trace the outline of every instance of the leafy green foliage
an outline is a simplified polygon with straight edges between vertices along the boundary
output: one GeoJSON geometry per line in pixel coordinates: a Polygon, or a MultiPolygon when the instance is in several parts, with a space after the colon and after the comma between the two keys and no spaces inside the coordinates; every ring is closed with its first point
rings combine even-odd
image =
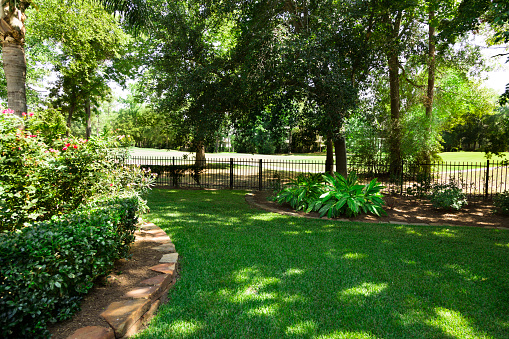
{"type": "Polygon", "coordinates": [[[504,191],[503,193],[499,193],[494,196],[493,198],[493,202],[495,206],[495,212],[498,213],[505,215],[509,215],[509,191],[504,191]]]}
{"type": "Polygon", "coordinates": [[[322,194],[319,198],[308,207],[308,211],[317,211],[322,218],[325,214],[330,218],[338,217],[342,215],[351,216],[355,216],[362,212],[367,213],[372,213],[378,216],[386,213],[381,206],[384,204],[380,191],[385,187],[378,184],[375,178],[369,184],[363,185],[358,184],[358,179],[356,173],[352,171],[346,179],[338,173],[332,175],[328,173],[323,175],[324,179],[328,185],[325,188],[326,192],[322,194]]]}
{"type": "Polygon", "coordinates": [[[318,198],[322,192],[323,186],[323,179],[321,174],[300,174],[297,178],[286,184],[284,188],[276,194],[273,200],[279,203],[288,203],[296,210],[306,210],[310,204],[318,198]]]}
{"type": "Polygon", "coordinates": [[[121,145],[123,138],[97,139],[87,140],[72,138],[52,140],[50,146],[43,142],[44,137],[18,128],[24,121],[29,127],[31,116],[20,120],[6,110],[0,116],[0,230],[11,230],[18,229],[36,220],[47,220],[53,216],[70,212],[85,202],[100,195],[113,194],[125,191],[139,193],[143,193],[153,181],[154,177],[150,172],[133,167],[122,167],[118,159],[123,150],[115,148],[121,145]]]}
{"type": "Polygon", "coordinates": [[[134,240],[134,232],[139,213],[144,211],[146,207],[136,194],[100,200],[80,208],[76,212],[36,223],[17,232],[0,234],[0,336],[5,337],[29,338],[47,337],[46,325],[51,322],[67,319],[78,309],[81,296],[91,288],[96,278],[109,272],[112,268],[115,260],[127,256],[130,245],[134,240]]]}
{"type": "Polygon", "coordinates": [[[430,195],[430,200],[434,208],[441,209],[451,209],[458,210],[467,204],[466,196],[453,180],[447,184],[437,184],[433,186],[432,191],[430,195]]]}

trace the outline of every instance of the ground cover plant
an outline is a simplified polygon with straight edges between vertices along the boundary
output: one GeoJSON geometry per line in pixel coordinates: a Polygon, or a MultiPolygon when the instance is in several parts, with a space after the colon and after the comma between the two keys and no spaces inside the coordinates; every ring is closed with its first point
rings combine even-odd
{"type": "Polygon", "coordinates": [[[149,326],[136,338],[271,338],[299,337],[316,338],[503,338],[509,336],[508,290],[509,284],[509,232],[503,230],[460,227],[443,227],[371,224],[291,217],[265,212],[249,207],[244,200],[244,192],[232,191],[154,190],[147,199],[151,211],[148,217],[170,235],[180,254],[180,278],[169,294],[169,303],[164,305],[149,326]]]}

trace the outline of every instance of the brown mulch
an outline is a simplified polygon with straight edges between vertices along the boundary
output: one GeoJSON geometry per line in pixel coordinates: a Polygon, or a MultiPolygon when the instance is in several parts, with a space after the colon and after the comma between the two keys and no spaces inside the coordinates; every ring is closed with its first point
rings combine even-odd
{"type": "Polygon", "coordinates": [[[108,328],[109,324],[99,316],[107,307],[111,303],[120,300],[124,294],[138,286],[140,281],[153,277],[156,273],[148,268],[158,264],[162,253],[152,248],[160,244],[147,240],[137,240],[132,244],[130,253],[132,257],[128,260],[122,259],[116,263],[113,271],[110,275],[99,280],[87,295],[85,295],[81,305],[81,310],[70,319],[50,326],[48,328],[53,338],[58,339],[65,339],[78,329],[82,327],[93,326],[102,326],[108,328]]]}
{"type": "MultiPolygon", "coordinates": [[[[374,223],[383,222],[402,222],[412,224],[430,224],[451,225],[481,227],[505,227],[509,228],[509,217],[492,213],[494,207],[492,201],[478,200],[469,201],[467,206],[458,211],[448,211],[438,210],[434,208],[429,201],[413,199],[407,197],[397,196],[385,196],[386,205],[384,209],[387,213],[387,216],[379,217],[372,215],[360,215],[354,218],[348,218],[352,221],[358,221],[374,223]]],[[[267,191],[259,191],[254,193],[254,201],[258,204],[271,209],[276,209],[282,212],[296,212],[288,205],[280,205],[272,201],[267,200],[271,193],[267,191]]],[[[310,213],[298,212],[299,215],[318,218],[318,213],[310,213]]]]}

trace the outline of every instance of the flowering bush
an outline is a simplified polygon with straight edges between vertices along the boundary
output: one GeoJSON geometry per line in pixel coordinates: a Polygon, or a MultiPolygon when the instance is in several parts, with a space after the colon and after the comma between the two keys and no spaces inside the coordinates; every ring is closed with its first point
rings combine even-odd
{"type": "Polygon", "coordinates": [[[150,173],[134,168],[122,167],[118,158],[125,156],[125,151],[120,147],[125,138],[112,137],[87,140],[76,138],[61,138],[45,143],[43,137],[20,127],[30,126],[31,113],[26,114],[21,119],[15,116],[12,111],[4,110],[0,116],[0,230],[11,230],[21,228],[36,220],[45,220],[54,215],[59,215],[73,210],[82,204],[104,194],[125,191],[141,193],[145,192],[154,179],[150,173]]]}

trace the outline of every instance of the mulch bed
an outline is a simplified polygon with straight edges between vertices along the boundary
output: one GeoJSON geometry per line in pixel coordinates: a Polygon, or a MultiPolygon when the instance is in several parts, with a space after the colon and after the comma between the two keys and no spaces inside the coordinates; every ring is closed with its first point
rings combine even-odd
{"type": "MultiPolygon", "coordinates": [[[[348,218],[352,221],[358,221],[374,223],[385,222],[402,222],[412,224],[436,224],[466,226],[481,227],[505,227],[509,228],[509,217],[493,213],[494,207],[492,201],[480,200],[469,201],[468,205],[458,211],[451,210],[451,211],[438,210],[434,208],[428,200],[419,200],[401,196],[385,196],[386,205],[384,209],[387,213],[387,216],[379,217],[372,215],[360,215],[354,218],[348,218]]],[[[256,203],[273,209],[277,209],[284,212],[296,212],[288,205],[280,205],[272,201],[267,200],[272,192],[266,191],[258,191],[254,193],[254,199],[256,203]]],[[[318,218],[318,213],[307,213],[299,212],[299,215],[318,218]]]]}

